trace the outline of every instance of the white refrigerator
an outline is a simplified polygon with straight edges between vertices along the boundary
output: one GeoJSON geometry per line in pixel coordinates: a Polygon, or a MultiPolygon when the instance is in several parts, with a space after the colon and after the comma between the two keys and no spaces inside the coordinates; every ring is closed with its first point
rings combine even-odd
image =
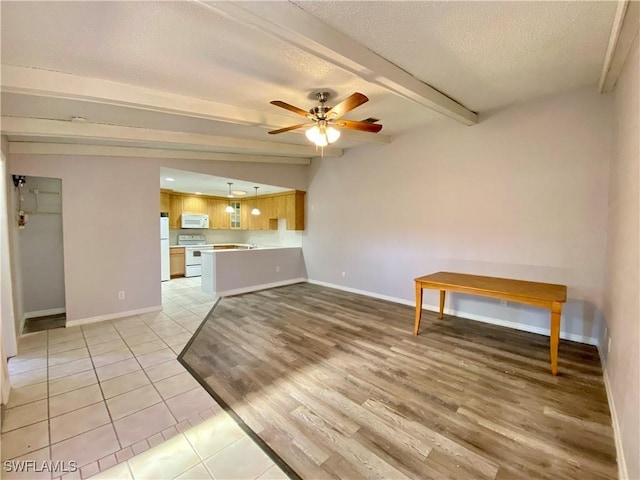
{"type": "Polygon", "coordinates": [[[170,264],[169,241],[169,217],[160,217],[160,242],[161,246],[160,250],[161,252],[161,281],[166,281],[170,279],[170,264]]]}

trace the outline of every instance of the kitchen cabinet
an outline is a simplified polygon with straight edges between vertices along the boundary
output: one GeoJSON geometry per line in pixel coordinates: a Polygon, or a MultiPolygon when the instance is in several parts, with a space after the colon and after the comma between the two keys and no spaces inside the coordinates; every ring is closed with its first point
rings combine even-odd
{"type": "Polygon", "coordinates": [[[207,203],[209,219],[209,229],[230,229],[230,214],[224,211],[229,203],[227,200],[215,198],[208,198],[207,203]]]}
{"type": "Polygon", "coordinates": [[[244,208],[246,213],[247,225],[249,230],[264,230],[264,218],[265,213],[263,210],[264,203],[261,198],[256,200],[254,196],[254,198],[247,199],[244,203],[244,208]],[[261,210],[261,215],[252,215],[251,212],[256,207],[261,210]]]}
{"type": "Polygon", "coordinates": [[[170,194],[169,197],[169,225],[171,229],[176,229],[181,228],[181,216],[183,211],[182,204],[182,195],[170,194]]]}
{"type": "Polygon", "coordinates": [[[306,192],[296,190],[296,191],[286,194],[286,216],[287,230],[304,230],[305,216],[304,204],[306,192]]]}
{"type": "Polygon", "coordinates": [[[208,205],[207,198],[197,195],[186,195],[182,197],[182,209],[183,213],[192,214],[208,214],[208,205]]]}
{"type": "Polygon", "coordinates": [[[273,203],[272,207],[274,212],[275,218],[286,218],[286,195],[280,195],[273,197],[273,203]]]}
{"type": "Polygon", "coordinates": [[[185,248],[184,247],[180,248],[170,248],[170,278],[179,277],[184,277],[186,269],[185,264],[185,248]]]}
{"type": "Polygon", "coordinates": [[[170,210],[170,193],[161,191],[160,194],[160,212],[167,212],[167,214],[170,210]]]}
{"type": "Polygon", "coordinates": [[[274,207],[274,197],[266,197],[264,198],[258,198],[258,207],[261,213],[259,217],[259,229],[264,230],[277,230],[277,216],[274,207]]]}
{"type": "Polygon", "coordinates": [[[304,210],[304,197],[306,192],[298,191],[287,192],[287,193],[270,196],[260,197],[256,200],[255,197],[243,200],[243,225],[250,230],[277,230],[278,226],[277,218],[285,218],[287,223],[287,230],[304,230],[304,223],[305,219],[304,210]],[[256,205],[262,214],[258,216],[254,216],[249,213],[256,205]]]}
{"type": "Polygon", "coordinates": [[[234,209],[234,213],[229,214],[229,221],[231,226],[231,230],[247,230],[249,227],[249,210],[247,207],[247,202],[242,200],[232,200],[230,203],[234,209]]]}
{"type": "Polygon", "coordinates": [[[213,197],[161,191],[161,211],[169,211],[169,225],[172,230],[181,228],[181,214],[209,214],[209,228],[224,230],[230,229],[255,230],[277,230],[277,219],[286,218],[287,230],[304,230],[305,215],[304,211],[305,191],[294,191],[277,194],[231,200],[220,197],[213,197]],[[234,214],[230,214],[224,211],[230,202],[236,209],[234,214]],[[254,216],[249,213],[256,205],[261,212],[260,216],[254,216]]]}
{"type": "Polygon", "coordinates": [[[168,209],[169,213],[169,225],[171,229],[177,229],[181,228],[181,217],[183,213],[190,214],[208,214],[209,212],[207,199],[200,196],[192,195],[188,195],[176,193],[168,194],[169,198],[169,205],[168,209]]]}

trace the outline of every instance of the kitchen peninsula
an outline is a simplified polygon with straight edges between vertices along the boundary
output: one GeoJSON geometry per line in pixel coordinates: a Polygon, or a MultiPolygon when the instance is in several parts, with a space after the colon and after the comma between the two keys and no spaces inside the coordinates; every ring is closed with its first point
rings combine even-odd
{"type": "Polygon", "coordinates": [[[202,291],[217,297],[229,296],[279,286],[306,281],[307,274],[301,247],[260,247],[249,248],[229,248],[206,251],[202,251],[202,291]]]}

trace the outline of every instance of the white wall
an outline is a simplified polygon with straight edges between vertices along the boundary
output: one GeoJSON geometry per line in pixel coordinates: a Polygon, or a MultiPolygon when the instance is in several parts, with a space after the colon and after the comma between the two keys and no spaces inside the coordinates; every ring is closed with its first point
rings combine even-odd
{"type": "Polygon", "coordinates": [[[639,90],[640,81],[638,40],[637,36],[614,92],[615,108],[615,153],[611,166],[609,200],[608,240],[606,258],[606,277],[604,293],[604,312],[611,342],[611,352],[606,354],[608,339],[604,338],[602,351],[607,356],[606,369],[610,387],[612,402],[611,409],[617,419],[617,424],[626,462],[627,478],[634,479],[640,478],[640,357],[637,351],[640,345],[639,272],[640,226],[639,183],[640,179],[639,90]]]}
{"type": "MultiPolygon", "coordinates": [[[[65,309],[62,217],[62,195],[60,179],[39,177],[26,177],[25,185],[21,190],[23,199],[22,209],[27,212],[42,212],[29,215],[27,224],[24,229],[18,231],[17,237],[19,242],[20,262],[22,273],[22,287],[23,303],[26,317],[47,315],[46,311],[65,309]],[[42,192],[57,192],[57,194],[43,193],[34,194],[33,189],[42,192]],[[51,212],[60,212],[57,216],[51,212]]],[[[13,190],[13,195],[20,195],[13,190]]]]}
{"type": "Polygon", "coordinates": [[[17,354],[17,338],[14,320],[13,295],[10,262],[9,233],[9,224],[6,207],[7,199],[8,146],[7,139],[3,136],[1,140],[0,173],[0,404],[7,404],[10,391],[10,381],[8,369],[7,358],[17,354]]]}
{"type": "Polygon", "coordinates": [[[3,147],[7,161],[7,176],[5,184],[7,193],[6,204],[6,211],[8,219],[8,239],[10,255],[10,268],[13,302],[13,313],[14,329],[18,336],[22,331],[24,320],[24,310],[22,288],[22,273],[20,265],[20,256],[19,231],[16,227],[15,214],[18,208],[16,192],[10,169],[10,162],[8,141],[3,136],[3,147]]]}
{"type": "Polygon", "coordinates": [[[225,296],[292,283],[303,281],[307,278],[302,249],[298,247],[288,248],[259,249],[235,251],[217,251],[203,254],[202,261],[202,290],[215,296],[225,296]]]}
{"type": "Polygon", "coordinates": [[[159,191],[159,167],[157,161],[148,159],[42,155],[11,155],[10,160],[10,173],[23,175],[61,178],[63,195],[64,274],[65,278],[67,321],[79,320],[154,307],[161,305],[159,225],[158,219],[159,191]],[[125,300],[118,300],[118,291],[125,291],[125,300]]]}
{"type": "MultiPolygon", "coordinates": [[[[562,335],[595,343],[600,332],[606,231],[608,167],[612,151],[612,98],[598,95],[591,87],[506,108],[482,117],[479,124],[469,128],[448,120],[396,137],[390,145],[361,147],[347,151],[342,158],[313,159],[307,198],[308,227],[304,240],[304,254],[310,279],[414,302],[414,277],[442,270],[564,284],[568,285],[568,303],[563,310],[562,335]]],[[[497,300],[450,295],[447,306],[461,313],[515,323],[530,330],[549,331],[549,311],[518,305],[502,307],[497,300]]],[[[437,305],[436,292],[425,292],[425,304],[437,305]]]]}

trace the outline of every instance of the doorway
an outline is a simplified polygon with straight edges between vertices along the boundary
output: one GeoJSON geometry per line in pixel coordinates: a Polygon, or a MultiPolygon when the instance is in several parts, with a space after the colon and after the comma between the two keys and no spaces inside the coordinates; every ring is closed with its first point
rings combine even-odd
{"type": "Polygon", "coordinates": [[[16,216],[13,220],[17,228],[15,241],[17,262],[20,273],[20,285],[23,317],[22,334],[49,329],[64,327],[66,322],[62,213],[62,181],[58,178],[54,178],[14,175],[16,216]]]}

